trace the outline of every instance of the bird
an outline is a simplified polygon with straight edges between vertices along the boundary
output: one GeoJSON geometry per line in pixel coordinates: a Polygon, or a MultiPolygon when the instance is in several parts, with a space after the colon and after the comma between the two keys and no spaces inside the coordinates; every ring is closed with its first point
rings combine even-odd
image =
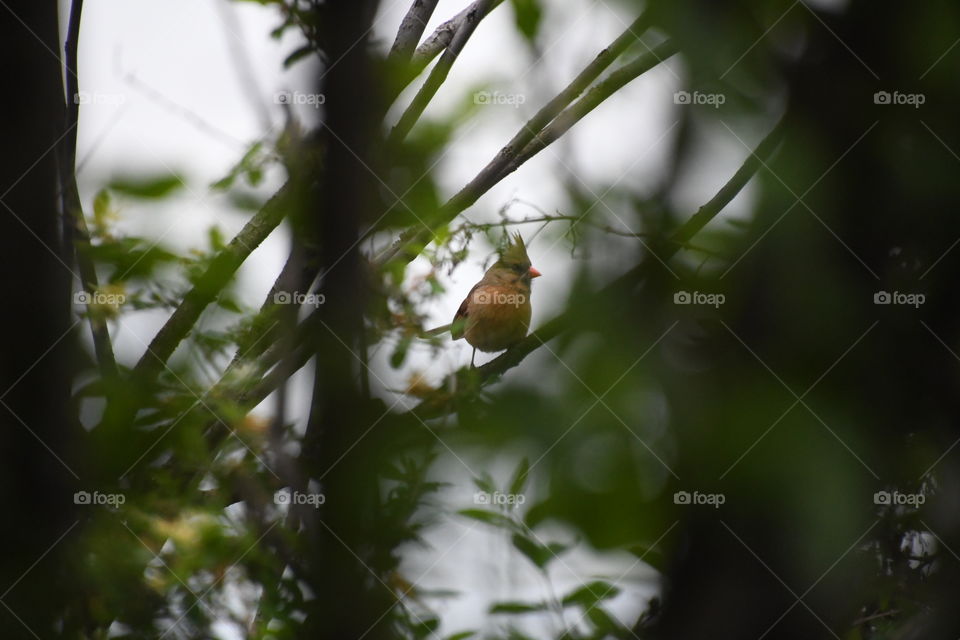
{"type": "Polygon", "coordinates": [[[454,340],[464,338],[474,348],[470,363],[473,368],[476,351],[491,353],[507,349],[526,337],[531,319],[531,280],[542,275],[532,265],[522,238],[517,232],[500,254],[498,261],[489,268],[479,282],[474,285],[458,309],[450,326],[451,334],[454,340]]]}

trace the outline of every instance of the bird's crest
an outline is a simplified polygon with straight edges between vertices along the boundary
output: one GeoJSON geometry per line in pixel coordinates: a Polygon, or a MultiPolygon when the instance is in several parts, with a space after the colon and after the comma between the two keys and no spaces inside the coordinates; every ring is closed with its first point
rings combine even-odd
{"type": "Polygon", "coordinates": [[[530,262],[523,239],[519,233],[514,233],[512,238],[508,237],[508,243],[501,254],[501,261],[508,264],[530,264],[530,262]]]}

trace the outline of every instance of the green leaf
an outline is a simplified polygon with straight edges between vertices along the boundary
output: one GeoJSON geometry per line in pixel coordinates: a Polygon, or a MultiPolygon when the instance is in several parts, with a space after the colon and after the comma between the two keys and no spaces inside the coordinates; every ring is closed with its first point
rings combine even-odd
{"type": "Polygon", "coordinates": [[[465,509],[458,512],[462,516],[473,519],[498,528],[508,530],[515,530],[518,526],[507,517],[499,513],[477,509],[465,509]]]}
{"type": "Polygon", "coordinates": [[[439,619],[435,618],[429,618],[415,625],[412,630],[415,638],[426,638],[435,632],[439,627],[439,619]]]}
{"type": "Polygon", "coordinates": [[[479,489],[492,495],[497,489],[492,478],[488,473],[484,472],[480,477],[475,477],[472,479],[474,483],[479,489]]]}
{"type": "Polygon", "coordinates": [[[540,543],[533,538],[522,534],[515,534],[512,539],[513,546],[524,555],[539,568],[543,569],[550,561],[554,559],[560,554],[567,550],[567,546],[556,542],[545,545],[540,543]]]}
{"type": "Polygon", "coordinates": [[[465,631],[456,633],[447,637],[445,640],[464,640],[472,636],[476,635],[477,631],[465,631]]]}
{"type": "Polygon", "coordinates": [[[254,187],[259,184],[263,176],[263,166],[271,157],[260,140],[250,146],[239,161],[232,167],[227,175],[211,185],[211,189],[222,191],[229,189],[234,183],[238,177],[244,176],[249,184],[254,187]]]}
{"type": "Polygon", "coordinates": [[[228,194],[228,199],[231,205],[236,208],[245,211],[249,211],[253,212],[258,211],[265,205],[264,199],[257,195],[252,193],[241,191],[233,191],[228,194]]]}
{"type": "Polygon", "coordinates": [[[115,178],[108,187],[115,192],[136,198],[149,199],[157,199],[165,197],[182,187],[184,183],[181,177],[175,174],[162,174],[150,176],[131,176],[115,178]]]}
{"type": "Polygon", "coordinates": [[[592,607],[587,609],[586,615],[594,625],[598,631],[609,632],[621,631],[623,628],[613,617],[600,607],[592,607]]]}
{"type": "Polygon", "coordinates": [[[506,601],[495,603],[489,608],[489,613],[527,613],[547,610],[548,606],[547,603],[527,603],[516,601],[506,601]]]}
{"type": "Polygon", "coordinates": [[[619,588],[605,581],[597,580],[586,584],[574,590],[562,598],[563,606],[580,605],[586,608],[594,607],[600,601],[615,597],[621,592],[619,588]]]}
{"type": "Polygon", "coordinates": [[[508,493],[516,495],[522,493],[523,490],[527,482],[530,466],[528,458],[524,457],[520,462],[513,476],[508,493]]]}
{"type": "Polygon", "coordinates": [[[218,226],[213,226],[208,229],[208,241],[212,252],[220,251],[226,247],[227,243],[224,233],[218,226]]]}
{"type": "Polygon", "coordinates": [[[228,311],[239,314],[243,312],[237,302],[233,299],[225,295],[221,295],[216,302],[217,306],[228,311]]]}
{"type": "Polygon", "coordinates": [[[93,202],[93,211],[94,219],[99,225],[105,222],[110,212],[111,197],[109,191],[106,189],[101,189],[96,195],[93,202]]]}
{"type": "Polygon", "coordinates": [[[283,68],[286,69],[290,67],[300,60],[316,52],[315,48],[311,45],[306,45],[299,48],[287,56],[283,62],[283,68]]]}
{"type": "Polygon", "coordinates": [[[403,336],[398,342],[390,357],[390,364],[392,368],[396,369],[401,367],[412,344],[412,336],[403,336]]]}
{"type": "Polygon", "coordinates": [[[510,0],[514,11],[515,24],[517,28],[527,41],[533,44],[536,38],[542,18],[542,10],[538,0],[510,0]]]}
{"type": "Polygon", "coordinates": [[[655,547],[645,543],[637,542],[626,547],[626,550],[648,564],[659,570],[663,569],[662,565],[664,561],[664,556],[662,551],[655,547]]]}
{"type": "Polygon", "coordinates": [[[108,265],[113,268],[106,280],[111,281],[126,281],[139,278],[151,278],[156,268],[165,263],[173,262],[177,258],[174,254],[155,244],[136,237],[127,237],[103,242],[99,244],[86,247],[85,252],[99,265],[108,265]]]}

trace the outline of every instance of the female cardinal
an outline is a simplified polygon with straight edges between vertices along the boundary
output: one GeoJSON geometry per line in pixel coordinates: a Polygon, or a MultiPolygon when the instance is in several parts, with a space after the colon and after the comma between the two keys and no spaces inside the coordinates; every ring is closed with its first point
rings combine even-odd
{"type": "Polygon", "coordinates": [[[483,277],[471,290],[459,308],[450,327],[451,334],[455,340],[464,337],[474,349],[471,361],[472,367],[476,351],[489,352],[503,351],[527,336],[531,315],[530,295],[532,278],[538,277],[542,274],[532,267],[522,237],[516,234],[501,254],[499,260],[487,270],[483,277]]]}

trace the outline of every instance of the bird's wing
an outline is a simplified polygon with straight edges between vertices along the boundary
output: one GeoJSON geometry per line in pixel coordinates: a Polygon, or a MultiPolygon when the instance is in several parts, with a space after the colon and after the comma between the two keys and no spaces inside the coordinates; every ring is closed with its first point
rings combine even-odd
{"type": "Polygon", "coordinates": [[[455,315],[451,327],[451,335],[455,340],[463,337],[465,331],[466,321],[468,314],[469,303],[475,291],[480,287],[482,283],[477,283],[470,291],[462,302],[455,315]]]}

